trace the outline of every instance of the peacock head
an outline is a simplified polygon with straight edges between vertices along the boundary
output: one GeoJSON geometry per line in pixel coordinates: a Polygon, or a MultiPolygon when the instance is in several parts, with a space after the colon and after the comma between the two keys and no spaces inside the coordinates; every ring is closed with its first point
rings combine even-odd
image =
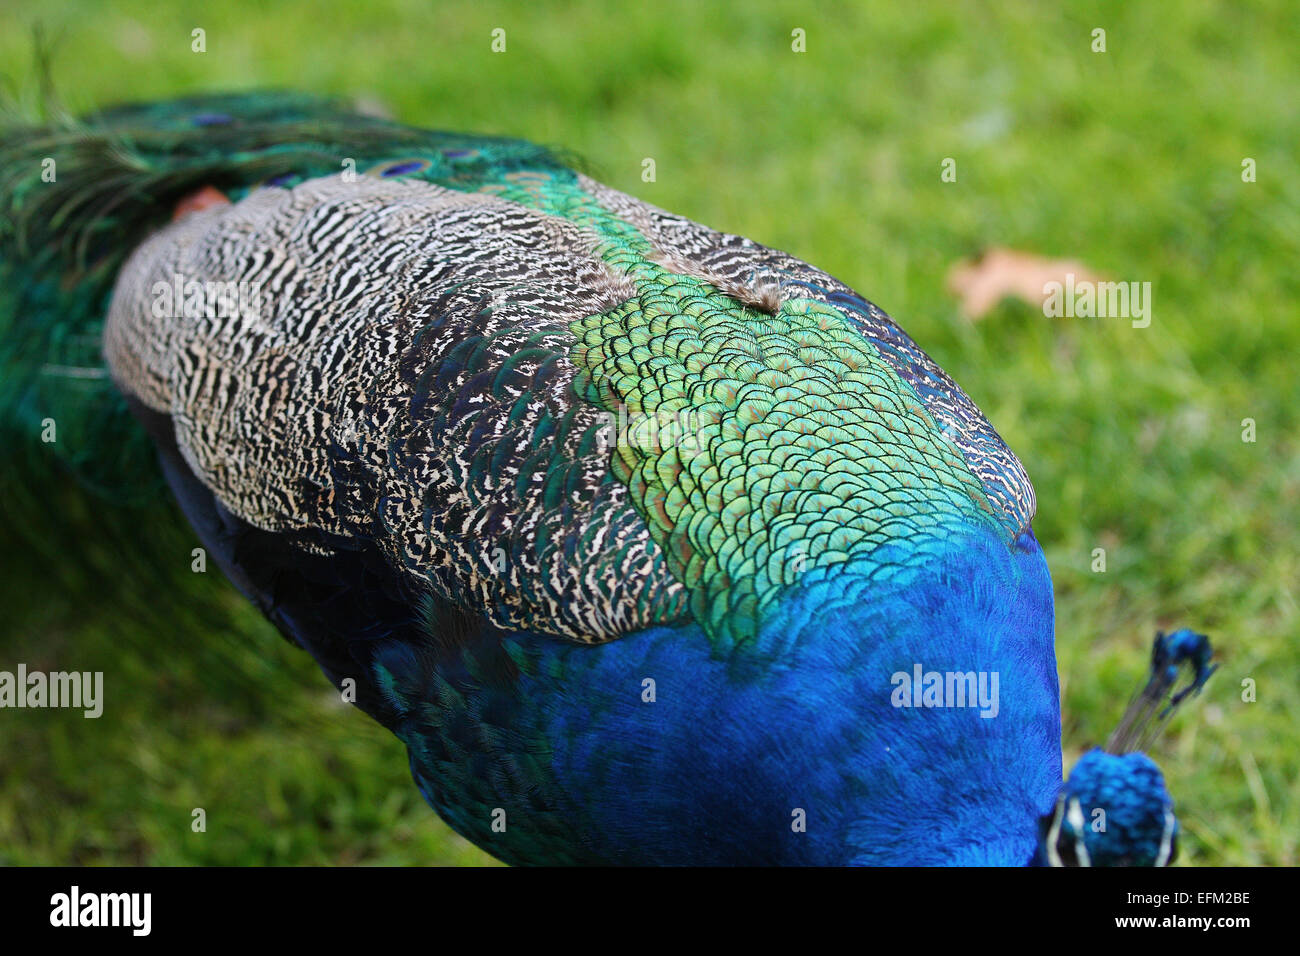
{"type": "Polygon", "coordinates": [[[1078,761],[1062,788],[1052,812],[1041,820],[1042,836],[1036,862],[1053,866],[1168,866],[1177,856],[1178,822],[1159,767],[1141,751],[1157,738],[1178,704],[1199,691],[1216,667],[1211,665],[1212,649],[1206,636],[1184,629],[1168,635],[1158,632],[1154,643],[1150,678],[1135,697],[1105,749],[1093,749],[1078,761]],[[1180,689],[1176,689],[1180,672],[1187,669],[1191,679],[1180,689]]]}

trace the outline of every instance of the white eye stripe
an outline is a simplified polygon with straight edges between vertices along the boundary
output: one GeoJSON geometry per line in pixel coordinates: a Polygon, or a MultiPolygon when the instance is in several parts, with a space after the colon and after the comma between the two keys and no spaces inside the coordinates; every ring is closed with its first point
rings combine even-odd
{"type": "Polygon", "coordinates": [[[1156,867],[1163,867],[1167,865],[1172,855],[1174,833],[1176,829],[1176,818],[1172,811],[1167,811],[1165,824],[1160,851],[1155,864],[1156,867]]]}
{"type": "Polygon", "coordinates": [[[1077,859],[1077,865],[1081,867],[1090,867],[1091,865],[1084,838],[1086,824],[1080,801],[1076,798],[1069,803],[1068,817],[1075,833],[1075,843],[1077,859]]]}
{"type": "Polygon", "coordinates": [[[1063,794],[1058,800],[1055,806],[1050,827],[1044,840],[1048,859],[1049,866],[1059,868],[1064,866],[1058,852],[1057,845],[1063,813],[1064,798],[1063,794]]]}

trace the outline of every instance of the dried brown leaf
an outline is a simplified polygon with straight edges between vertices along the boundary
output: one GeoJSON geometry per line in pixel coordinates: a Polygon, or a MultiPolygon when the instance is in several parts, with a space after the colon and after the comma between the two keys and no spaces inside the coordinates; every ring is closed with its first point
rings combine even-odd
{"type": "Polygon", "coordinates": [[[1072,273],[1076,282],[1102,280],[1076,260],[1050,259],[1030,253],[1004,248],[992,248],[975,260],[964,260],[955,264],[948,273],[948,289],[961,299],[961,308],[967,318],[978,321],[1006,297],[1018,298],[1033,306],[1041,307],[1047,297],[1046,286],[1054,282],[1065,283],[1067,275],[1072,273]]]}

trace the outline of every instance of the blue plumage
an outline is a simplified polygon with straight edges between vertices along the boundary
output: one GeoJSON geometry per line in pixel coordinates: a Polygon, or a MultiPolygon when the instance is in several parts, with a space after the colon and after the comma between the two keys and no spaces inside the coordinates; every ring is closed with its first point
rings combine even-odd
{"type": "Polygon", "coordinates": [[[1059,811],[1049,817],[1037,860],[1038,864],[1098,866],[1168,865],[1176,857],[1178,828],[1172,801],[1157,765],[1142,753],[1114,755],[1095,748],[1084,755],[1075,766],[1059,797],[1059,811]]]}
{"type": "Polygon", "coordinates": [[[155,446],[165,478],[211,557],[278,628],[407,745],[413,777],[428,802],[458,832],[510,863],[893,864],[1168,863],[1178,830],[1157,768],[1130,753],[1210,671],[1208,641],[1188,631],[1157,639],[1152,677],[1109,749],[1086,756],[1063,789],[1051,576],[1030,525],[1036,498],[1020,463],[964,392],[877,306],[806,262],[669,214],[596,183],[530,143],[410,129],[301,97],[254,95],[124,107],[77,127],[0,141],[7,168],[59,152],[60,179],[48,189],[21,176],[0,186],[0,267],[13,290],[3,318],[14,404],[30,411],[50,399],[39,361],[66,334],[101,334],[113,387],[85,417],[129,411],[155,446]],[[1183,664],[1196,670],[1192,688],[1173,693],[1183,664]],[[68,236],[45,232],[57,209],[68,236]],[[107,319],[98,312],[109,282],[115,283],[107,319]],[[156,288],[184,290],[160,308],[156,288]]]}

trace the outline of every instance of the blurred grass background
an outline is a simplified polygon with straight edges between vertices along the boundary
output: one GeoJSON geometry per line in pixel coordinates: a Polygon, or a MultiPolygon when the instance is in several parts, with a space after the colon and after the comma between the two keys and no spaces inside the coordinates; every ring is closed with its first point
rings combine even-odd
{"type": "MultiPolygon", "coordinates": [[[[1300,299],[1300,120],[1293,6],[1289,3],[1005,4],[554,3],[270,2],[253,5],[44,0],[0,9],[0,68],[19,97],[30,99],[33,23],[57,41],[53,71],[60,97],[73,109],[196,91],[281,86],[360,97],[411,123],[524,137],[583,153],[606,182],[662,207],[796,254],[836,275],[888,310],[972,396],[1025,463],[1040,498],[1036,527],[1055,577],[1067,764],[1107,735],[1140,679],[1154,628],[1190,624],[1214,636],[1223,668],[1156,749],[1183,821],[1183,864],[1296,864],[1300,829],[1300,643],[1297,639],[1300,299]],[[978,324],[963,320],[944,280],[954,261],[993,245],[1076,259],[1112,278],[1154,283],[1153,323],[1142,330],[1121,319],[1045,319],[1037,308],[1008,301],[978,324]],[[957,159],[958,182],[940,182],[942,158],[957,159]],[[1242,158],[1257,160],[1258,182],[1242,183],[1242,158]],[[206,30],[207,53],[191,53],[191,30],[206,30]],[[1092,29],[1106,29],[1107,53],[1092,53],[1092,29]],[[791,52],[792,29],[806,30],[807,53],[791,52]],[[1108,571],[1089,570],[1096,547],[1107,549],[1108,571]],[[506,53],[490,51],[492,29],[506,30],[506,53]],[[643,158],[656,159],[657,182],[641,181],[643,158]],[[1257,701],[1242,701],[1242,679],[1257,682],[1257,701]],[[1245,418],[1256,422],[1257,442],[1241,440],[1245,418]]],[[[490,859],[439,823],[409,781],[402,746],[361,714],[341,705],[308,656],[289,647],[211,570],[182,594],[158,594],[156,582],[195,545],[168,506],[123,510],[63,482],[32,484],[20,450],[9,448],[0,480],[0,668],[104,670],[107,706],[99,721],[68,711],[0,711],[0,864],[484,863],[490,859]],[[52,509],[86,529],[73,541],[40,534],[52,509]],[[206,808],[207,832],[190,832],[191,808],[206,808]]]]}

